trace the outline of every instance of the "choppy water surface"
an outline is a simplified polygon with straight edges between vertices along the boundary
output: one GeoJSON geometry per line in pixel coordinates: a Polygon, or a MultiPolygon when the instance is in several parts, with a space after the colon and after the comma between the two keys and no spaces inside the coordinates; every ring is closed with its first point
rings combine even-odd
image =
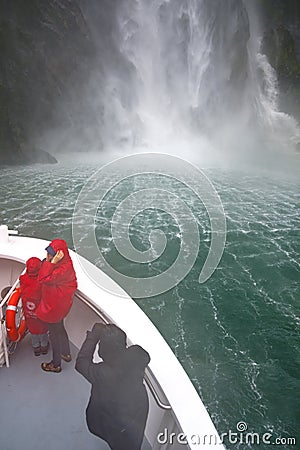
{"type": "MultiPolygon", "coordinates": [[[[188,276],[177,286],[168,292],[155,297],[136,301],[160,330],[185,368],[207,407],[219,432],[236,431],[236,424],[241,421],[247,422],[248,432],[271,433],[273,437],[297,437],[300,420],[299,396],[300,356],[299,343],[300,255],[300,190],[297,181],[239,172],[212,169],[205,171],[220,195],[225,211],[228,231],[225,250],[219,267],[207,282],[200,286],[198,278],[209,243],[209,222],[202,204],[185,188],[164,179],[164,188],[176,191],[176,195],[184,199],[197,217],[202,241],[198,259],[188,276]]],[[[90,175],[98,168],[93,164],[80,165],[63,163],[55,166],[40,166],[1,169],[0,176],[1,207],[0,222],[18,230],[21,235],[50,239],[61,236],[72,246],[72,216],[76,198],[90,175]]],[[[162,211],[148,210],[144,214],[138,214],[132,222],[130,233],[133,244],[142,251],[149,245],[148,236],[154,226],[163,230],[168,239],[165,256],[149,266],[132,264],[117,255],[111,236],[110,221],[116,206],[128,191],[139,189],[140,177],[108,194],[103,205],[99,207],[95,223],[99,248],[114,267],[132,276],[148,276],[162,270],[176,258],[176,253],[180,247],[180,234],[176,222],[162,211]]],[[[227,444],[229,448],[248,448],[247,444],[227,444]]],[[[267,444],[261,443],[250,448],[268,448],[267,444]]],[[[149,185],[157,185],[158,181],[154,176],[149,185]]],[[[286,444],[280,448],[300,448],[286,444]]],[[[120,223],[120,235],[124,232],[120,223]]]]}

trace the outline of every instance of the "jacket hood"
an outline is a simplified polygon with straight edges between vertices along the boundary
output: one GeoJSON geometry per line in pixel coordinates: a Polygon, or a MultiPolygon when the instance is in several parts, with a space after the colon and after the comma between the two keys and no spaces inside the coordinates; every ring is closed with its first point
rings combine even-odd
{"type": "Polygon", "coordinates": [[[145,369],[148,365],[150,361],[150,356],[147,351],[144,350],[141,346],[137,345],[133,345],[127,348],[127,356],[129,360],[131,366],[141,370],[144,371],[145,369]]]}
{"type": "Polygon", "coordinates": [[[32,278],[36,278],[38,275],[39,271],[41,267],[42,262],[39,258],[35,257],[31,257],[33,258],[28,259],[26,263],[26,271],[29,277],[32,278]]]}
{"type": "Polygon", "coordinates": [[[62,250],[64,254],[64,256],[62,260],[63,262],[65,259],[69,259],[70,257],[66,241],[64,240],[58,239],[54,239],[50,244],[50,245],[56,253],[57,251],[62,250]]]}
{"type": "Polygon", "coordinates": [[[114,324],[108,324],[103,327],[101,335],[98,353],[101,358],[106,362],[115,362],[119,354],[125,351],[126,347],[126,333],[114,324]]]}

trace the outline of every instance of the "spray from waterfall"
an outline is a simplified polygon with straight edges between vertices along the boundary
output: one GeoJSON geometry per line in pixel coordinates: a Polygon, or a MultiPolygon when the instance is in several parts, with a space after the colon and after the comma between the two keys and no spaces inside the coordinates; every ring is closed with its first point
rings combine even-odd
{"type": "Polygon", "coordinates": [[[276,76],[265,55],[260,53],[259,30],[256,24],[256,8],[241,0],[152,0],[126,0],[116,3],[106,0],[99,4],[98,0],[86,0],[82,3],[83,13],[92,35],[99,57],[92,67],[90,79],[86,81],[84,90],[86,117],[94,120],[81,125],[84,130],[76,135],[78,145],[89,150],[136,151],[142,150],[174,153],[180,156],[187,156],[187,152],[198,154],[203,158],[228,159],[231,155],[236,159],[259,158],[263,148],[271,152],[276,148],[284,148],[300,141],[299,131],[296,121],[278,110],[278,90],[276,76]]]}
{"type": "Polygon", "coordinates": [[[156,0],[152,2],[145,0],[126,0],[117,11],[117,20],[120,51],[134,69],[136,103],[134,119],[132,126],[133,145],[145,145],[152,148],[182,139],[187,140],[205,138],[220,145],[225,142],[228,147],[237,144],[239,132],[244,136],[248,135],[251,147],[257,136],[264,136],[264,140],[275,137],[281,145],[299,140],[299,133],[296,122],[292,118],[278,110],[278,92],[276,74],[268,62],[266,56],[259,53],[259,40],[251,24],[247,10],[242,1],[232,0],[225,2],[201,0],[178,1],[156,0]]]}

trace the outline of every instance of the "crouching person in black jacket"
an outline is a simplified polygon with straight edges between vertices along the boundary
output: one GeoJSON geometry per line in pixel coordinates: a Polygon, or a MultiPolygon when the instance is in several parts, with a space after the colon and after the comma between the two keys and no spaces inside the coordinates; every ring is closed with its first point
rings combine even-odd
{"type": "Polygon", "coordinates": [[[90,432],[105,440],[112,450],[140,450],[142,444],[149,407],[149,401],[143,381],[145,370],[150,361],[149,354],[141,347],[136,345],[126,348],[126,335],[123,330],[112,324],[107,325],[96,323],[91,331],[87,331],[87,336],[78,354],[75,367],[92,385],[90,399],[86,411],[87,424],[90,432]],[[98,355],[104,360],[99,363],[93,363],[93,356],[96,346],[100,340],[98,355]]]}

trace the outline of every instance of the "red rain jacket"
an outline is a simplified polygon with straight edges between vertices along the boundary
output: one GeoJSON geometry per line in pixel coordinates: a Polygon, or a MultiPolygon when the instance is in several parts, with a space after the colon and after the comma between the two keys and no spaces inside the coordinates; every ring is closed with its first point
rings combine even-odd
{"type": "Polygon", "coordinates": [[[41,287],[37,280],[39,272],[42,262],[39,258],[33,257],[26,262],[26,270],[25,274],[21,275],[20,278],[21,295],[23,310],[27,325],[29,330],[31,334],[42,334],[47,332],[47,324],[38,319],[36,313],[36,309],[40,303],[41,297],[41,287]]]}
{"type": "Polygon", "coordinates": [[[72,261],[69,254],[66,242],[64,240],[54,239],[50,245],[55,251],[62,250],[65,256],[58,263],[54,264],[48,261],[44,261],[39,273],[38,280],[42,288],[42,297],[41,302],[36,312],[38,317],[42,320],[49,323],[56,323],[61,321],[68,313],[72,305],[73,297],[77,287],[76,275],[74,270],[72,261]]]}

